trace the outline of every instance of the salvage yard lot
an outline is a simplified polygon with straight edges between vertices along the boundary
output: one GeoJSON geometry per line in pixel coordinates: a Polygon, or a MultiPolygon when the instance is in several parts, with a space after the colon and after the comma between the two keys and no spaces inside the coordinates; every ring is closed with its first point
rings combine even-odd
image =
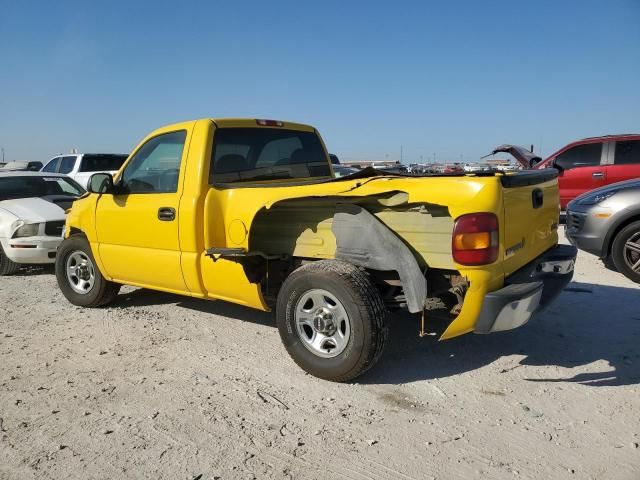
{"type": "MultiPolygon", "coordinates": [[[[317,479],[528,478],[640,479],[640,289],[621,275],[605,269],[596,258],[580,252],[573,283],[547,311],[519,330],[486,336],[468,335],[439,344],[434,335],[418,339],[418,319],[403,315],[390,317],[390,344],[378,366],[352,384],[336,384],[316,379],[300,370],[286,354],[271,315],[220,302],[206,302],[131,288],[124,288],[113,306],[92,311],[71,306],[59,291],[51,268],[35,268],[0,280],[0,297],[3,303],[0,328],[0,478],[110,478],[231,479],[272,478],[317,479]]],[[[434,322],[432,331],[441,332],[445,326],[434,322]]]]}

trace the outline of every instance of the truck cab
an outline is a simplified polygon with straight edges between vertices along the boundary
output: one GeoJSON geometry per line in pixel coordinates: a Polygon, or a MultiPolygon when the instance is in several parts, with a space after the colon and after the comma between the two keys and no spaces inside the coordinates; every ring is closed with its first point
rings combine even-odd
{"type": "Polygon", "coordinates": [[[68,216],[64,241],[56,258],[56,275],[63,294],[75,305],[97,307],[113,302],[122,283],[209,300],[224,300],[266,311],[275,310],[279,331],[287,351],[303,369],[321,378],[343,382],[361,375],[378,360],[388,332],[386,312],[392,309],[404,309],[423,317],[439,316],[449,322],[442,340],[470,332],[486,333],[514,328],[527,322],[536,310],[550,302],[571,278],[576,248],[557,246],[558,198],[556,170],[475,176],[466,174],[413,177],[367,169],[336,179],[328,152],[316,128],[298,123],[255,119],[204,119],[162,127],[144,138],[116,175],[94,174],[88,184],[90,194],[76,202],[68,216]]]}

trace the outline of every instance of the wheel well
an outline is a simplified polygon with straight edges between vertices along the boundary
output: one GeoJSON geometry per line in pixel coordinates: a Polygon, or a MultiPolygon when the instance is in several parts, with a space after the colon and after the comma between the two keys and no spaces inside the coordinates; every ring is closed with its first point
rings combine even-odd
{"type": "Polygon", "coordinates": [[[611,255],[611,249],[614,241],[619,232],[624,228],[633,222],[640,221],[640,213],[638,213],[624,220],[617,226],[613,232],[609,234],[606,240],[605,248],[606,248],[604,257],[607,258],[611,255]]]}
{"type": "Polygon", "coordinates": [[[70,236],[77,235],[81,235],[85,237],[86,237],[86,234],[81,230],[75,227],[70,227],[70,236]]]}

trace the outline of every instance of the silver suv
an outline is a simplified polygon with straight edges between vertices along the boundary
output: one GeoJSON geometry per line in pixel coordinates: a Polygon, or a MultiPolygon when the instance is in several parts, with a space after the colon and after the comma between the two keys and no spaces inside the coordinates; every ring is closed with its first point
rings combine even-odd
{"type": "Polygon", "coordinates": [[[617,270],[636,283],[640,283],[640,178],[606,186],[589,192],[578,197],[568,204],[566,216],[566,235],[570,242],[580,249],[598,256],[606,261],[612,261],[617,270]]]}

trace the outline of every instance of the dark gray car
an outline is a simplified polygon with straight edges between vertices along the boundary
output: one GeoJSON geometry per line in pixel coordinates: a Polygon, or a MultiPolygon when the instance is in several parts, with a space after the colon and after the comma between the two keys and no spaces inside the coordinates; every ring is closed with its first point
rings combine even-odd
{"type": "Polygon", "coordinates": [[[578,197],[568,204],[566,218],[566,235],[570,242],[578,248],[598,256],[606,261],[611,261],[617,270],[636,283],[640,283],[640,178],[606,186],[589,192],[578,197]]]}

